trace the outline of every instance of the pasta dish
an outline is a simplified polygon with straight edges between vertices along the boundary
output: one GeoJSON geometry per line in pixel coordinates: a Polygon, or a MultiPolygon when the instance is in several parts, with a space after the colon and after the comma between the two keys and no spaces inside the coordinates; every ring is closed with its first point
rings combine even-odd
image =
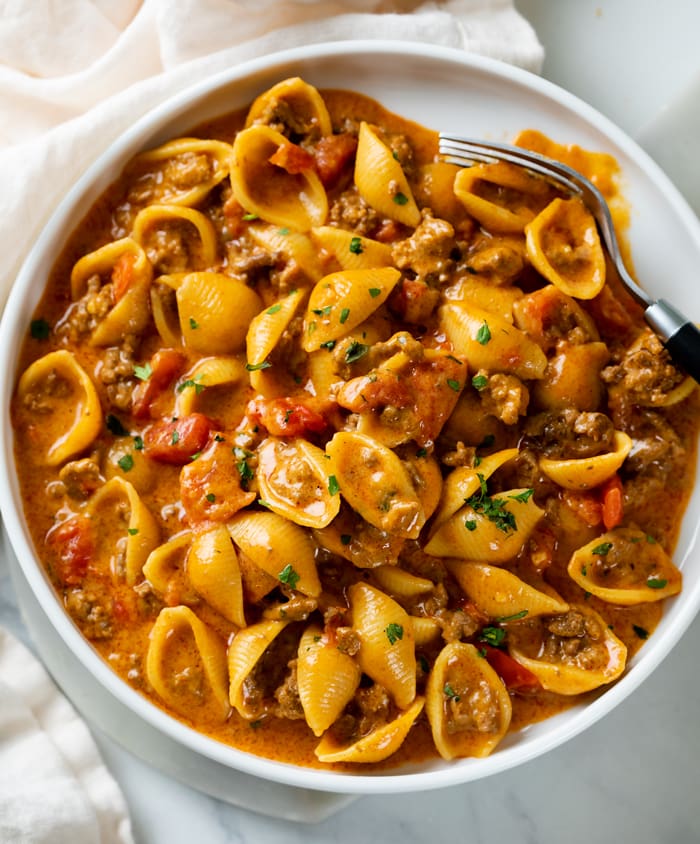
{"type": "MultiPolygon", "coordinates": [[[[671,557],[692,483],[699,411],[696,384],[675,366],[609,268],[592,217],[580,200],[507,163],[480,164],[464,170],[437,160],[437,135],[355,92],[318,90],[297,77],[264,91],[245,112],[227,115],[136,156],[80,222],[59,258],[26,335],[12,408],[17,469],[34,546],[68,614],[110,666],[128,684],[190,727],[251,753],[301,765],[356,770],[359,764],[379,768],[430,758],[485,757],[506,735],[582,701],[617,680],[658,623],[665,600],[680,592],[683,578],[671,557]]],[[[606,197],[622,233],[626,212],[612,156],[562,144],[528,128],[514,142],[565,162],[592,180],[606,197]]]]}

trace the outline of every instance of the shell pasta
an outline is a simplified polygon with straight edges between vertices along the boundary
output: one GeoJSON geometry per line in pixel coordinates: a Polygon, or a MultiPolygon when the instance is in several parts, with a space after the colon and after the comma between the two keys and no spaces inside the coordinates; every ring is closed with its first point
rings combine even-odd
{"type": "MultiPolygon", "coordinates": [[[[134,157],[66,243],[26,334],[12,407],[17,469],[35,548],[68,614],[123,680],[175,718],[224,743],[282,762],[341,770],[384,770],[433,758],[482,757],[495,752],[504,736],[571,706],[618,680],[683,584],[672,554],[691,485],[698,426],[698,391],[645,326],[639,309],[610,277],[592,218],[583,205],[512,165],[486,164],[463,170],[437,161],[437,135],[355,92],[321,91],[296,76],[260,93],[248,110],[224,116],[134,157]]],[[[610,156],[556,143],[530,129],[515,140],[600,179],[621,230],[625,209],[610,156]]]]}

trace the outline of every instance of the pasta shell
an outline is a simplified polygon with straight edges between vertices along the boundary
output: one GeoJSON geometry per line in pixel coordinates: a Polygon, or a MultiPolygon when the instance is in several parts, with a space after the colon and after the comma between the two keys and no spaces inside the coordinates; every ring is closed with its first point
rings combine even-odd
{"type": "Polygon", "coordinates": [[[231,184],[236,200],[248,211],[256,214],[263,220],[278,226],[304,232],[315,226],[324,225],[328,212],[328,203],[325,190],[318,176],[312,167],[293,174],[269,161],[281,149],[293,146],[283,135],[267,126],[256,124],[238,133],[233,146],[233,163],[231,173],[231,184]]]}
{"type": "Polygon", "coordinates": [[[438,511],[433,522],[433,532],[463,506],[466,500],[479,491],[482,479],[486,480],[499,468],[507,462],[515,458],[518,454],[518,448],[512,448],[499,451],[480,459],[478,466],[469,467],[465,466],[456,468],[448,475],[443,484],[441,497],[438,511]]]}
{"type": "Polygon", "coordinates": [[[141,246],[134,239],[127,237],[109,243],[78,260],[71,272],[71,296],[75,301],[86,293],[88,279],[94,275],[112,279],[121,266],[126,266],[126,289],[117,291],[116,285],[112,295],[113,305],[104,318],[97,323],[90,336],[90,343],[99,347],[119,343],[125,334],[141,334],[150,320],[149,290],[152,278],[152,266],[141,246]]]}
{"type": "Polygon", "coordinates": [[[181,335],[186,346],[203,355],[221,355],[232,354],[243,349],[247,332],[251,321],[262,309],[262,302],[258,294],[240,280],[219,273],[195,272],[177,280],[176,296],[181,335]]]}
{"type": "Polygon", "coordinates": [[[467,306],[455,303],[449,303],[439,307],[440,324],[444,329],[457,354],[466,358],[472,371],[483,369],[489,372],[510,372],[523,379],[538,379],[544,376],[547,360],[543,350],[525,334],[498,315],[471,305],[467,306]]]}
{"type": "Polygon", "coordinates": [[[151,229],[174,223],[187,223],[195,229],[199,238],[199,247],[195,260],[196,265],[190,269],[205,269],[214,265],[217,260],[217,236],[213,224],[205,214],[192,208],[178,205],[162,205],[151,205],[139,211],[134,220],[131,237],[148,252],[148,234],[151,229]]]}
{"type": "Polygon", "coordinates": [[[609,628],[607,623],[590,607],[572,604],[567,614],[548,618],[545,623],[542,618],[534,619],[532,624],[522,623],[514,626],[509,632],[509,654],[536,676],[545,690],[564,695],[575,695],[590,691],[615,680],[623,673],[626,663],[627,649],[609,628]]]}
{"type": "Polygon", "coordinates": [[[531,394],[532,402],[537,409],[550,410],[558,410],[571,407],[586,411],[597,411],[604,400],[605,386],[600,377],[601,371],[610,358],[609,349],[603,341],[578,344],[562,344],[557,352],[549,360],[545,378],[534,383],[531,394]]]}
{"type": "Polygon", "coordinates": [[[344,270],[371,269],[384,267],[392,265],[392,251],[389,245],[354,233],[334,226],[325,226],[312,229],[311,234],[314,241],[334,257],[344,270]]]}
{"type": "Polygon", "coordinates": [[[272,511],[299,525],[316,528],[322,528],[329,524],[339,512],[340,498],[337,492],[331,488],[329,462],[321,449],[302,439],[294,439],[291,443],[270,436],[258,447],[258,468],[256,473],[261,497],[272,511]]]}
{"type": "Polygon", "coordinates": [[[514,489],[509,491],[496,494],[488,499],[496,506],[496,513],[491,518],[468,503],[441,525],[425,547],[426,553],[436,556],[455,557],[468,560],[503,563],[518,555],[544,511],[531,499],[532,489],[514,489]]]}
{"type": "Polygon", "coordinates": [[[418,174],[418,184],[415,193],[418,206],[431,208],[434,216],[455,223],[464,217],[464,209],[454,193],[454,180],[461,167],[443,162],[430,162],[419,167],[418,174]]]}
{"type": "Polygon", "coordinates": [[[451,561],[449,565],[449,569],[467,596],[490,617],[496,619],[505,619],[513,617],[532,617],[545,614],[553,615],[565,612],[570,608],[567,603],[557,596],[543,592],[526,583],[510,571],[483,563],[451,561]]]}
{"type": "Polygon", "coordinates": [[[228,175],[232,150],[230,144],[215,139],[202,139],[186,137],[173,140],[138,155],[131,161],[127,169],[127,174],[133,177],[138,176],[142,181],[147,174],[157,202],[187,206],[194,206],[206,197],[208,193],[228,175]],[[206,158],[209,165],[208,169],[202,168],[202,177],[195,183],[190,185],[190,180],[185,180],[182,186],[170,176],[171,170],[178,174],[178,159],[181,167],[187,167],[196,158],[206,158]]]}
{"type": "Polygon", "coordinates": [[[410,618],[404,609],[388,595],[366,583],[358,582],[348,588],[353,627],[361,642],[360,650],[357,658],[362,671],[386,689],[400,709],[405,709],[413,702],[416,692],[416,667],[415,646],[410,618]]]}
{"type": "Polygon", "coordinates": [[[360,125],[354,175],[354,181],[361,196],[372,208],[389,218],[414,228],[420,223],[421,217],[407,179],[399,162],[395,159],[391,150],[363,120],[360,125]]]}
{"type": "MultiPolygon", "coordinates": [[[[251,320],[246,337],[246,349],[248,364],[257,367],[261,366],[269,357],[279,342],[295,314],[304,296],[302,290],[295,290],[268,308],[262,311],[251,320]]],[[[251,378],[260,371],[255,370],[250,373],[251,378]]]]}
{"type": "Polygon", "coordinates": [[[415,643],[418,648],[429,644],[439,639],[442,633],[442,629],[436,618],[428,617],[410,616],[411,623],[413,631],[415,643]]]}
{"type": "Polygon", "coordinates": [[[682,586],[682,574],[659,544],[642,531],[631,528],[617,528],[598,537],[575,552],[572,556],[568,566],[568,572],[572,579],[586,591],[607,602],[624,606],[658,601],[679,593],[682,586]]]}
{"type": "MultiPolygon", "coordinates": [[[[152,550],[148,556],[142,570],[143,575],[157,595],[163,599],[177,597],[176,603],[192,604],[197,600],[185,575],[185,560],[192,541],[192,533],[188,531],[183,531],[152,550]]],[[[168,603],[174,602],[169,599],[168,603]]]]}
{"type": "Polygon", "coordinates": [[[144,454],[143,449],[135,449],[134,440],[131,436],[119,436],[105,453],[102,463],[102,472],[106,481],[116,476],[129,481],[141,496],[153,490],[158,480],[158,473],[157,464],[144,454]]]}
{"type": "Polygon", "coordinates": [[[325,276],[316,284],[311,293],[304,321],[303,346],[305,351],[312,352],[330,341],[335,340],[353,331],[384,303],[400,278],[400,271],[392,267],[375,269],[345,270],[325,276]]]}
{"type": "Polygon", "coordinates": [[[34,445],[37,451],[44,455],[43,461],[50,466],[57,466],[89,448],[101,431],[103,416],[96,387],[70,351],[56,350],[34,361],[24,372],[18,382],[17,395],[20,402],[25,403],[39,399],[50,416],[50,424],[36,425],[34,445]]]}
{"type": "Polygon", "coordinates": [[[521,289],[513,286],[502,286],[479,280],[470,275],[445,290],[445,299],[449,301],[460,302],[470,307],[474,306],[479,309],[499,316],[509,323],[513,324],[513,305],[524,296],[521,289]]]}
{"type": "Polygon", "coordinates": [[[376,763],[386,759],[398,750],[424,706],[424,697],[417,697],[413,703],[406,711],[401,713],[392,721],[377,728],[370,733],[349,746],[344,746],[337,742],[330,733],[326,733],[315,750],[316,757],[323,763],[342,762],[365,763],[376,763]]]}
{"type": "Polygon", "coordinates": [[[225,391],[230,392],[235,385],[245,383],[247,374],[244,365],[239,357],[220,355],[201,359],[181,379],[176,388],[175,416],[182,417],[202,410],[202,406],[205,400],[211,397],[212,392],[221,393],[225,391]]]}
{"type": "Polygon", "coordinates": [[[372,570],[372,577],[382,591],[401,598],[413,598],[432,591],[435,585],[431,580],[414,575],[396,566],[383,565],[372,570]]]}
{"type": "Polygon", "coordinates": [[[144,565],[150,553],[160,543],[160,532],[158,524],[153,516],[141,499],[132,484],[120,477],[114,477],[97,490],[89,502],[88,511],[94,523],[98,525],[95,532],[113,551],[116,525],[120,525],[121,514],[128,513],[128,517],[125,521],[125,529],[124,576],[128,585],[132,586],[141,578],[144,565]]]}
{"type": "Polygon", "coordinates": [[[251,224],[246,231],[256,243],[271,253],[279,253],[289,262],[293,262],[307,277],[312,283],[317,281],[324,275],[320,261],[318,251],[308,235],[300,232],[283,229],[273,225],[251,224]]]}
{"type": "Polygon", "coordinates": [[[442,473],[437,459],[431,454],[415,454],[403,457],[403,463],[408,469],[415,490],[417,494],[426,520],[432,516],[436,509],[441,497],[443,482],[442,473]]]}
{"type": "Polygon", "coordinates": [[[330,458],[330,470],[336,479],[343,497],[353,509],[368,522],[381,530],[408,538],[416,539],[425,521],[425,517],[420,500],[411,482],[408,472],[394,452],[363,434],[347,432],[337,432],[327,446],[326,451],[330,458]]]}
{"type": "Polygon", "coordinates": [[[556,198],[525,227],[527,252],[530,262],[541,275],[568,295],[580,299],[591,300],[601,291],[605,283],[605,259],[595,220],[579,197],[568,199],[556,198]]]}
{"type": "Polygon", "coordinates": [[[531,206],[541,205],[549,189],[544,181],[532,176],[524,168],[501,162],[496,164],[482,164],[460,170],[455,177],[454,186],[455,194],[467,211],[490,232],[505,233],[521,233],[526,225],[536,216],[531,206]],[[508,207],[497,200],[505,187],[504,193],[508,198],[508,207]]]}
{"type": "Polygon", "coordinates": [[[503,683],[486,659],[481,657],[473,645],[459,642],[446,645],[440,652],[429,675],[426,691],[426,710],[436,748],[444,760],[459,757],[484,757],[490,754],[506,733],[510,724],[512,707],[509,695],[503,683]]]}
{"type": "Polygon", "coordinates": [[[335,722],[353,697],[361,679],[361,669],[353,658],[342,652],[324,636],[320,625],[312,624],[307,627],[299,642],[297,669],[297,680],[299,695],[307,723],[315,735],[319,736],[335,722]]]}
{"type": "Polygon", "coordinates": [[[305,132],[313,137],[330,135],[332,131],[331,119],[323,99],[318,90],[298,77],[292,77],[278,83],[255,99],[248,112],[246,120],[246,127],[261,123],[277,122],[284,119],[276,116],[287,112],[293,114],[297,124],[306,127],[305,132]]]}
{"type": "Polygon", "coordinates": [[[623,464],[632,447],[632,439],[622,431],[615,431],[614,438],[614,451],[586,458],[562,459],[540,458],[539,467],[544,474],[558,485],[570,490],[583,490],[598,486],[613,476],[623,464]]]}
{"type": "Polygon", "coordinates": [[[322,590],[316,567],[313,542],[305,530],[274,512],[240,512],[228,522],[227,526],[236,545],[260,568],[291,588],[310,596],[318,596],[322,590]]]}
{"type": "Polygon", "coordinates": [[[188,718],[200,717],[225,721],[230,713],[227,690],[226,646],[214,632],[203,623],[188,607],[178,606],[162,609],[151,631],[149,647],[146,658],[146,674],[148,681],[160,698],[173,709],[188,718]]]}
{"type": "Polygon", "coordinates": [[[237,631],[228,649],[227,657],[229,680],[229,700],[240,716],[247,720],[255,720],[261,715],[260,702],[248,702],[246,692],[246,681],[270,645],[286,626],[288,622],[277,620],[265,620],[237,631]]]}
{"type": "MultiPolygon", "coordinates": [[[[173,284],[161,283],[152,285],[150,289],[150,301],[154,324],[164,346],[171,348],[181,348],[183,343],[180,327],[175,290],[179,282],[173,281],[173,284]]],[[[171,280],[170,276],[160,276],[156,281],[171,280]]],[[[182,274],[182,279],[187,274],[182,274]]]]}
{"type": "Polygon", "coordinates": [[[194,535],[187,557],[186,565],[188,579],[197,593],[203,597],[205,601],[225,618],[240,628],[246,625],[244,612],[242,582],[237,555],[229,533],[222,524],[194,535]]]}

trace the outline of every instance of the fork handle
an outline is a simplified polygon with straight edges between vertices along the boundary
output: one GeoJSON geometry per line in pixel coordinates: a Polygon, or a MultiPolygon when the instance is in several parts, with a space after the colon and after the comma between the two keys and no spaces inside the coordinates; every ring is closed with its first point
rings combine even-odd
{"type": "Polygon", "coordinates": [[[652,329],[658,334],[673,360],[698,382],[700,382],[700,331],[697,327],[665,300],[659,299],[647,308],[644,313],[645,319],[652,329]]]}

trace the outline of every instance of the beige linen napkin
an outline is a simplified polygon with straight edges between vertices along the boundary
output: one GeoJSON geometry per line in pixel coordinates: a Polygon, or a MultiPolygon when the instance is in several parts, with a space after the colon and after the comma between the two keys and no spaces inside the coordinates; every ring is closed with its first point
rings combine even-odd
{"type": "MultiPolygon", "coordinates": [[[[512,0],[350,0],[93,0],[0,0],[0,310],[26,254],[60,199],[102,150],[141,115],[184,87],[243,61],[297,45],[360,38],[418,41],[459,48],[516,64],[534,72],[540,69],[544,53],[531,27],[514,9],[512,0]]],[[[30,654],[0,628],[0,840],[6,843],[127,844],[132,840],[126,808],[118,788],[103,765],[88,730],[30,654]]]]}

